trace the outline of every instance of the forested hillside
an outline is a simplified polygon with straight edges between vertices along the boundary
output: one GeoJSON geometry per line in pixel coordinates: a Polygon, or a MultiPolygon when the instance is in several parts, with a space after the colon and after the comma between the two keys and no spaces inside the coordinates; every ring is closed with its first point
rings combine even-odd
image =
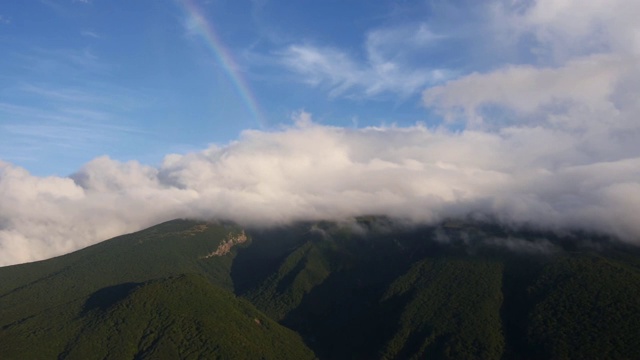
{"type": "Polygon", "coordinates": [[[133,234],[118,237],[68,255],[35,263],[0,268],[0,351],[4,358],[239,358],[404,359],[417,358],[464,359],[633,358],[640,350],[640,258],[638,249],[609,239],[583,234],[559,235],[482,223],[451,221],[434,226],[402,225],[384,217],[365,217],[343,222],[307,222],[267,229],[244,229],[231,223],[176,220],[133,234]]]}

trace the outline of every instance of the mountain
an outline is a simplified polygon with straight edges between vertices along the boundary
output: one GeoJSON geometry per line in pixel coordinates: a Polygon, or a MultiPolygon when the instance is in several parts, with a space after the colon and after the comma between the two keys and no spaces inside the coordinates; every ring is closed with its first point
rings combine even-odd
{"type": "Polygon", "coordinates": [[[242,242],[245,237],[243,230],[229,224],[196,222],[179,220],[162,224],[140,232],[115,238],[71,254],[40,262],[0,268],[0,351],[3,359],[48,358],[86,359],[97,358],[269,358],[314,358],[313,352],[306,347],[299,335],[273,321],[248,302],[234,295],[230,269],[235,253],[229,245],[242,242]]]}
{"type": "Polygon", "coordinates": [[[634,358],[640,351],[640,250],[608,238],[576,233],[559,234],[465,221],[449,221],[433,226],[407,225],[382,217],[364,217],[344,222],[304,222],[265,229],[244,229],[231,223],[176,220],[139,232],[118,237],[64,256],[40,262],[0,268],[0,353],[6,358],[242,358],[401,359],[418,358],[465,359],[634,358]]]}

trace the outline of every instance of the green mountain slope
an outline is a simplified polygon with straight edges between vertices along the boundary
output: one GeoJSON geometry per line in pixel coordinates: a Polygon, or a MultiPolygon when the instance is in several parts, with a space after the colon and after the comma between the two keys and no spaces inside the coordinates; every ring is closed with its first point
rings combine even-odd
{"type": "Polygon", "coordinates": [[[232,268],[232,277],[244,286],[235,288],[263,311],[305,337],[309,345],[320,357],[330,359],[399,359],[418,358],[459,359],[533,359],[562,358],[570,354],[582,354],[581,358],[630,358],[640,342],[640,305],[638,249],[598,239],[509,230],[490,225],[455,223],[439,227],[395,228],[384,219],[364,218],[356,226],[327,223],[309,224],[305,227],[278,229],[253,235],[253,245],[240,251],[232,268]],[[269,270],[269,274],[252,283],[248,278],[252,267],[269,270]],[[269,259],[262,262],[259,252],[270,253],[269,259]],[[591,264],[594,255],[603,261],[591,264]],[[286,239],[286,246],[279,246],[279,239],[286,239]]]}
{"type": "Polygon", "coordinates": [[[260,344],[272,344],[263,349],[267,358],[279,358],[290,353],[303,358],[313,357],[298,335],[271,321],[248,303],[235,298],[229,271],[238,245],[228,246],[239,240],[248,240],[241,229],[232,225],[178,220],[159,225],[140,232],[115,238],[68,255],[36,263],[0,268],[0,353],[18,358],[49,358],[53,357],[104,358],[98,355],[118,348],[127,353],[111,354],[107,358],[120,358],[146,351],[168,352],[182,357],[185,351],[227,357],[233,347],[259,354],[244,343],[253,338],[260,344]],[[152,347],[141,340],[138,344],[123,343],[135,339],[140,339],[142,328],[147,326],[156,332],[166,331],[152,347]],[[261,333],[250,333],[234,313],[245,313],[252,327],[257,319],[262,324],[261,333]],[[194,280],[191,275],[174,280],[165,280],[183,274],[196,274],[206,280],[194,280]],[[197,331],[193,330],[190,319],[204,318],[197,331]],[[231,336],[218,336],[222,328],[229,328],[231,336]],[[201,337],[197,347],[187,333],[201,337]],[[95,356],[86,357],[91,351],[97,351],[95,356]],[[167,312],[155,312],[164,306],[167,312]],[[48,354],[31,357],[26,354],[48,354]]]}
{"type": "Polygon", "coordinates": [[[573,256],[561,259],[546,267],[541,275],[529,290],[532,298],[537,300],[530,315],[529,338],[533,348],[537,349],[541,357],[562,359],[589,358],[598,353],[600,358],[636,358],[640,353],[639,331],[640,314],[640,272],[626,264],[596,255],[591,256],[573,256]]]}
{"type": "Polygon", "coordinates": [[[22,359],[26,358],[107,359],[145,358],[164,359],[222,359],[241,358],[250,359],[313,358],[313,353],[305,347],[295,333],[278,325],[245,301],[238,299],[230,293],[213,285],[200,275],[190,274],[153,281],[143,284],[129,284],[116,289],[104,289],[88,298],[84,303],[82,314],[70,317],[65,306],[54,308],[26,320],[15,326],[9,331],[0,334],[0,351],[4,358],[22,359]],[[114,291],[114,297],[109,298],[107,291],[114,291]]]}
{"type": "Polygon", "coordinates": [[[214,251],[227,237],[241,234],[242,230],[229,225],[204,223],[182,220],[162,224],[140,232],[119,237],[64,256],[40,262],[7,267],[0,269],[1,286],[0,293],[0,327],[19,319],[25,311],[40,311],[48,307],[68,302],[71,294],[77,298],[86,296],[102,288],[129,282],[143,282],[154,279],[186,273],[201,273],[213,282],[229,290],[233,289],[229,273],[233,255],[205,258],[209,254],[214,251]]]}
{"type": "Polygon", "coordinates": [[[65,256],[36,263],[0,268],[0,353],[3,358],[184,358],[371,359],[509,359],[634,358],[640,351],[640,252],[637,248],[587,234],[559,235],[530,230],[515,230],[491,224],[451,221],[435,226],[404,226],[383,217],[365,217],[345,222],[305,222],[269,229],[243,229],[232,224],[175,220],[132,234],[122,236],[65,256]]]}
{"type": "Polygon", "coordinates": [[[382,357],[386,359],[405,358],[480,359],[500,359],[504,349],[504,343],[499,312],[503,300],[501,292],[502,266],[499,262],[485,261],[444,260],[426,260],[417,263],[409,272],[396,280],[391,286],[383,298],[382,306],[395,310],[399,316],[393,335],[385,346],[382,357]]]}

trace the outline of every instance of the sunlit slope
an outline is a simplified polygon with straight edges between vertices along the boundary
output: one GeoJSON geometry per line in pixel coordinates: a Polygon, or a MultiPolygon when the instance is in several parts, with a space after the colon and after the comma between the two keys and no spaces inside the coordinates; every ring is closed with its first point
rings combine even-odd
{"type": "Polygon", "coordinates": [[[254,350],[246,342],[256,341],[272,359],[291,354],[302,358],[312,356],[298,335],[269,320],[246,301],[236,300],[229,272],[238,246],[245,245],[233,243],[247,240],[242,229],[228,224],[176,220],[136,233],[112,239],[68,255],[36,263],[0,268],[0,353],[5,357],[12,353],[15,358],[54,358],[60,355],[85,359],[92,350],[111,358],[131,357],[142,352],[183,356],[190,353],[207,358],[231,355],[251,358],[254,350]],[[229,332],[219,333],[228,327],[229,332]],[[233,353],[232,348],[242,349],[233,353]]]}
{"type": "Polygon", "coordinates": [[[27,359],[62,357],[68,359],[123,359],[142,358],[165,359],[308,359],[314,357],[312,352],[305,347],[298,335],[271,320],[249,303],[214,285],[200,275],[190,274],[157,280],[142,284],[125,284],[93,294],[82,303],[82,311],[70,317],[64,305],[46,311],[13,326],[10,331],[0,332],[0,349],[4,358],[27,359]]]}
{"type": "Polygon", "coordinates": [[[128,282],[142,282],[158,278],[185,273],[201,273],[208,277],[211,281],[228,289],[232,288],[229,271],[233,256],[204,257],[214,251],[230,234],[239,233],[240,229],[230,226],[178,220],[161,224],[143,231],[115,238],[67,255],[36,263],[0,268],[0,325],[5,325],[17,320],[27,311],[33,312],[43,310],[48,307],[86,296],[102,288],[128,282]]]}

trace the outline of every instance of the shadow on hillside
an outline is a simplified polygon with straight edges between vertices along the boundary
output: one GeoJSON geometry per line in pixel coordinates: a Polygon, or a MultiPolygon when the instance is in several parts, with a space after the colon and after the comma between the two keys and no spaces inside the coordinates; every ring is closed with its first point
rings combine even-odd
{"type": "Polygon", "coordinates": [[[138,283],[125,283],[103,288],[90,295],[83,307],[82,314],[85,314],[91,311],[96,310],[103,311],[120,301],[124,299],[135,289],[141,284],[138,283]]]}

